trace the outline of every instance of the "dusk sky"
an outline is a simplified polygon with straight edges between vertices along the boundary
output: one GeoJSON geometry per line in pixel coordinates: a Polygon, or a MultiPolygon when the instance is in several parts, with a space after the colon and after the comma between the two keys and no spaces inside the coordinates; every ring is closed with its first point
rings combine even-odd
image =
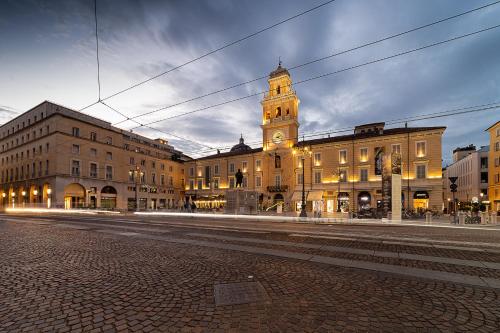
{"type": "MultiPolygon", "coordinates": [[[[129,116],[137,115],[241,82],[264,76],[276,68],[280,56],[284,67],[291,67],[478,7],[494,1],[468,1],[338,0],[325,6],[202,59],[106,101],[111,106],[129,116]]],[[[483,33],[425,50],[295,86],[300,101],[300,133],[323,131],[500,101],[500,27],[483,33]]],[[[257,1],[253,0],[171,1],[128,1],[97,0],[102,98],[118,91],[323,2],[319,1],[257,1]]],[[[78,110],[98,99],[94,10],[94,0],[67,1],[3,0],[0,5],[0,123],[4,122],[46,100],[78,110]]],[[[165,121],[152,125],[167,132],[215,147],[226,147],[237,143],[240,134],[255,147],[262,140],[260,95],[233,103],[165,121]]],[[[500,23],[500,3],[481,10],[429,28],[291,71],[292,79],[298,81],[496,25],[500,23]]],[[[443,138],[443,158],[445,164],[450,162],[452,148],[472,143],[479,147],[488,143],[486,128],[500,119],[499,109],[480,113],[410,123],[409,126],[448,126],[443,138]]],[[[146,123],[265,90],[268,83],[263,79],[244,86],[140,118],[139,122],[146,123]]],[[[206,148],[142,127],[135,131],[152,138],[161,137],[168,139],[175,147],[195,156],[206,148]]],[[[93,116],[115,123],[125,119],[101,104],[83,111],[93,116]]],[[[117,126],[126,129],[136,127],[135,123],[128,121],[117,126]]]]}

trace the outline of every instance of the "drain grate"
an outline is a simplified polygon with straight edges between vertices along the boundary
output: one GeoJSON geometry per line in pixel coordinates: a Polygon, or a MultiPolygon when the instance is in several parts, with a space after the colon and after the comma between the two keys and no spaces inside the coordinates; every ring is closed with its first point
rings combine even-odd
{"type": "Polygon", "coordinates": [[[215,302],[217,306],[224,305],[244,304],[249,303],[263,301],[267,301],[269,297],[263,286],[262,286],[260,282],[242,282],[238,283],[218,284],[214,286],[215,302]]]}

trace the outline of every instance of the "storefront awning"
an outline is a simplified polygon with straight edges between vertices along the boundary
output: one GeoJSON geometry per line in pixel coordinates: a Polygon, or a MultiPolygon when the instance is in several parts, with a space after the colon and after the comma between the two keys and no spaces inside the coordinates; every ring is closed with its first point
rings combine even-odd
{"type": "MultiPolygon", "coordinates": [[[[295,191],[292,196],[291,200],[294,201],[302,201],[302,192],[300,191],[295,191]]],[[[307,193],[306,191],[306,195],[307,197],[307,193]]]]}
{"type": "Polygon", "coordinates": [[[308,193],[307,200],[308,201],[318,201],[322,200],[323,195],[323,191],[311,191],[308,193]]]}

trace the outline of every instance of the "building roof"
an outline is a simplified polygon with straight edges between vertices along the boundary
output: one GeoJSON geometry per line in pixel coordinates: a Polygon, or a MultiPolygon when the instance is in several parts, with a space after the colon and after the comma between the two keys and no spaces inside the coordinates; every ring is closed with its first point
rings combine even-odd
{"type": "Polygon", "coordinates": [[[492,128],[498,125],[499,123],[500,125],[500,121],[497,121],[497,122],[493,124],[484,131],[488,131],[492,128]]]}
{"type": "Polygon", "coordinates": [[[290,76],[290,75],[287,69],[281,66],[281,61],[280,61],[278,66],[276,70],[272,71],[269,75],[270,78],[273,78],[278,77],[283,75],[287,75],[290,76]]]}
{"type": "Polygon", "coordinates": [[[471,144],[467,145],[469,146],[462,147],[458,147],[453,150],[453,153],[463,151],[475,151],[476,149],[475,145],[471,144]]]}
{"type": "Polygon", "coordinates": [[[231,152],[239,152],[239,151],[243,152],[247,152],[251,150],[252,150],[252,148],[244,143],[244,139],[242,135],[241,136],[239,140],[239,143],[232,147],[230,151],[231,152]]]}
{"type": "Polygon", "coordinates": [[[254,148],[249,150],[241,151],[243,150],[224,152],[226,153],[219,153],[195,159],[192,159],[196,161],[218,158],[230,157],[235,156],[255,153],[262,152],[262,147],[258,147],[260,148],[254,148]]]}
{"type": "Polygon", "coordinates": [[[439,127],[421,127],[397,128],[385,129],[381,134],[377,132],[369,132],[353,134],[332,137],[307,140],[298,142],[296,145],[297,147],[304,146],[336,142],[349,141],[355,139],[357,140],[360,139],[378,137],[392,135],[411,133],[418,132],[433,130],[445,130],[446,127],[441,126],[439,127]]]}

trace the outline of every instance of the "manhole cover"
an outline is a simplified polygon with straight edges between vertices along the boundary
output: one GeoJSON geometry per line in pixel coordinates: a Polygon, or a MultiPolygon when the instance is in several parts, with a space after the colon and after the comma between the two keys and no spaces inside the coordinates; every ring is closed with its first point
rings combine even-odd
{"type": "Polygon", "coordinates": [[[268,300],[268,296],[263,286],[258,282],[243,282],[239,283],[235,283],[221,284],[215,285],[214,290],[215,298],[215,302],[217,306],[222,305],[226,305],[243,304],[248,303],[268,300]]]}

